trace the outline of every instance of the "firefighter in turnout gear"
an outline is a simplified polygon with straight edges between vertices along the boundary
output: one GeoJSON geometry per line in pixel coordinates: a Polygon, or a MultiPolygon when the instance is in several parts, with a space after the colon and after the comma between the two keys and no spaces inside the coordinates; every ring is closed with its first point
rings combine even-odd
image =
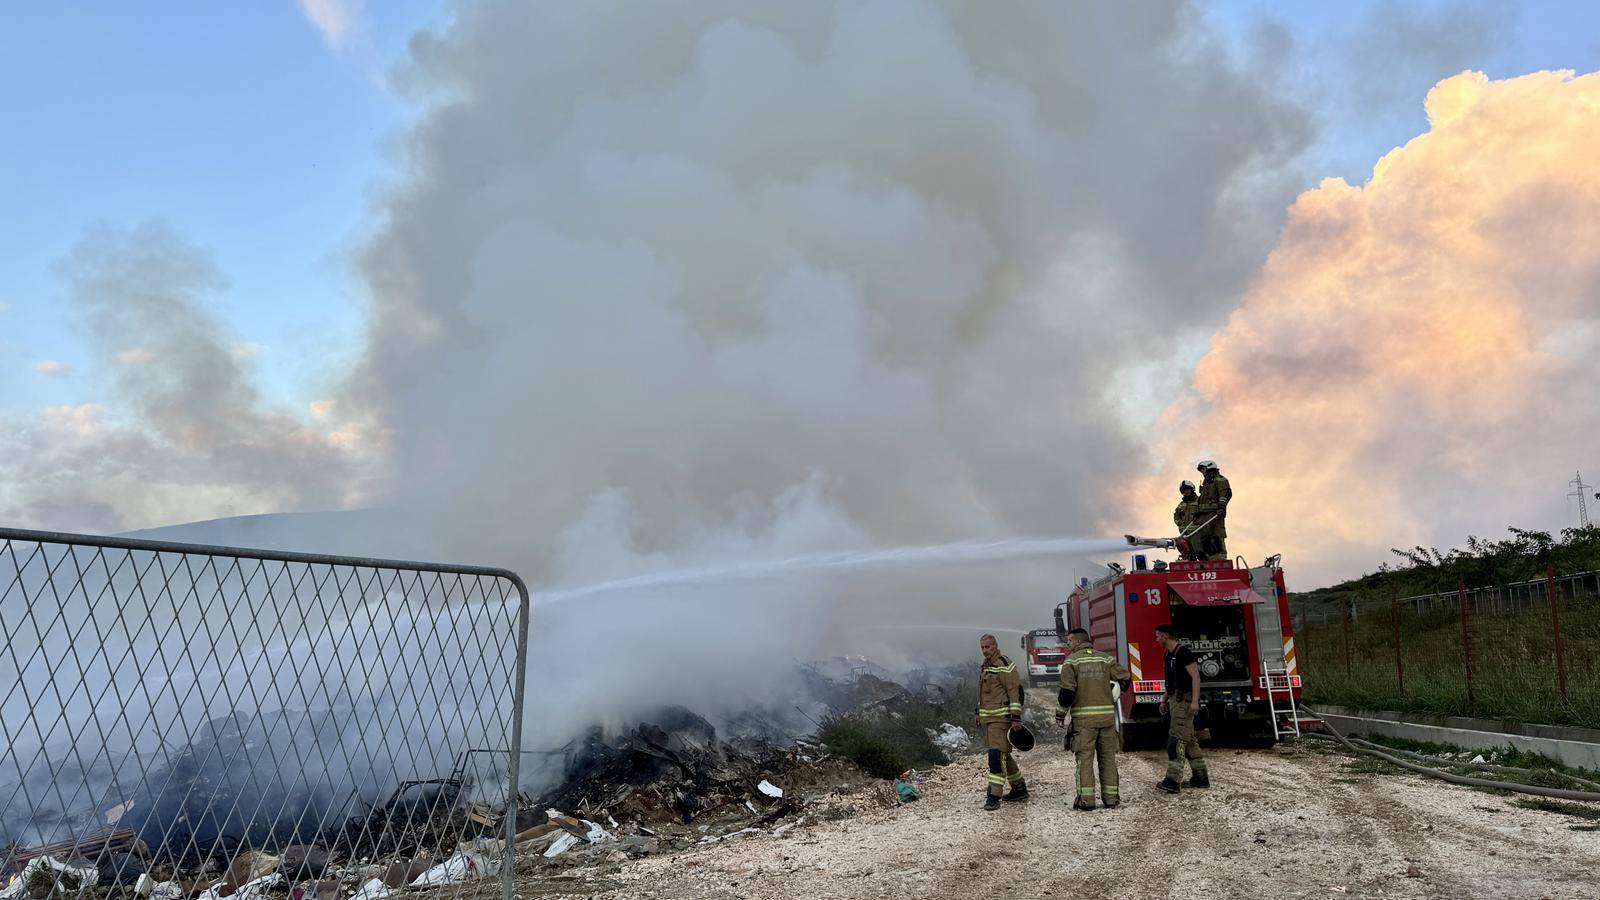
{"type": "MultiPolygon", "coordinates": [[[[1195,483],[1184,479],[1180,486],[1181,498],[1173,513],[1173,520],[1180,537],[1189,538],[1191,530],[1197,523],[1195,519],[1195,511],[1198,505],[1198,500],[1195,483]]],[[[1187,550],[1183,550],[1180,544],[1181,555],[1183,559],[1195,559],[1198,555],[1198,548],[1192,542],[1187,550]]]]}
{"type": "Polygon", "coordinates": [[[1119,775],[1116,755],[1121,749],[1120,734],[1117,729],[1115,683],[1125,692],[1131,689],[1132,674],[1111,656],[1094,648],[1086,629],[1076,628],[1067,634],[1072,650],[1062,664],[1056,718],[1058,723],[1063,723],[1070,712],[1072,719],[1068,740],[1077,760],[1077,795],[1072,807],[1079,810],[1094,810],[1096,783],[1095,766],[1098,759],[1101,801],[1108,810],[1120,803],[1119,775]]]}
{"type": "Polygon", "coordinates": [[[1191,543],[1196,547],[1198,558],[1208,560],[1226,560],[1228,556],[1226,548],[1226,520],[1227,508],[1232,496],[1231,487],[1227,478],[1221,474],[1216,461],[1205,459],[1196,464],[1203,477],[1192,519],[1199,527],[1196,534],[1191,537],[1191,543]]]}
{"type": "Polygon", "coordinates": [[[1163,711],[1170,715],[1167,747],[1168,765],[1166,776],[1158,785],[1161,790],[1170,793],[1179,793],[1186,758],[1191,772],[1191,778],[1184,786],[1195,788],[1209,788],[1208,770],[1195,734],[1195,721],[1200,709],[1200,676],[1198,663],[1192,651],[1178,640],[1170,626],[1162,625],[1155,628],[1157,639],[1166,652],[1165,671],[1166,693],[1162,703],[1163,711]]]}
{"type": "Polygon", "coordinates": [[[985,810],[999,809],[1001,800],[1026,800],[1028,792],[1024,779],[1013,757],[1009,731],[1022,728],[1023,691],[1014,663],[1000,653],[995,637],[986,633],[979,639],[983,660],[980,673],[977,724],[987,751],[989,771],[985,810]],[[1009,784],[1010,793],[1003,793],[1009,784]]]}

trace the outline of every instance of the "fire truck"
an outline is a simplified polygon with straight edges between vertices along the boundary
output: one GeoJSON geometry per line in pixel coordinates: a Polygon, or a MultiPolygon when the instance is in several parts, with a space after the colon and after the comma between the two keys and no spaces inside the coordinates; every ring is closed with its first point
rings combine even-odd
{"type": "MultiPolygon", "coordinates": [[[[1170,624],[1196,655],[1200,670],[1202,706],[1212,732],[1279,737],[1299,734],[1300,726],[1313,723],[1299,712],[1302,681],[1299,673],[1283,573],[1276,555],[1255,568],[1239,560],[1183,560],[1150,564],[1144,554],[1136,554],[1128,567],[1112,563],[1107,574],[1093,581],[1084,577],[1055,612],[1057,628],[1086,628],[1095,647],[1116,657],[1132,673],[1133,690],[1120,698],[1120,716],[1126,744],[1155,746],[1165,738],[1160,704],[1165,692],[1163,648],[1156,642],[1155,627],[1170,624]]],[[[1171,548],[1173,540],[1127,537],[1133,547],[1171,548]]]]}
{"type": "Polygon", "coordinates": [[[1054,627],[1030,630],[1021,638],[1021,645],[1028,668],[1027,682],[1030,687],[1039,687],[1059,683],[1060,667],[1066,655],[1064,636],[1054,627]]]}

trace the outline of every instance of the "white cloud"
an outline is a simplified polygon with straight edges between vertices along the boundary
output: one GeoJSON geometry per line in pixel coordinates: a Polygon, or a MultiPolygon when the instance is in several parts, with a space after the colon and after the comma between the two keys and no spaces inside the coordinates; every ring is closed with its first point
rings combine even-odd
{"type": "Polygon", "coordinates": [[[349,46],[362,30],[365,22],[362,0],[297,0],[298,8],[329,48],[337,52],[349,46]]]}
{"type": "Polygon", "coordinates": [[[65,362],[56,360],[45,360],[37,363],[32,368],[38,374],[48,377],[64,377],[70,374],[73,366],[65,362]]]}
{"type": "Polygon", "coordinates": [[[155,357],[153,353],[142,348],[131,348],[117,352],[114,357],[118,363],[125,365],[146,365],[154,361],[155,357]]]}

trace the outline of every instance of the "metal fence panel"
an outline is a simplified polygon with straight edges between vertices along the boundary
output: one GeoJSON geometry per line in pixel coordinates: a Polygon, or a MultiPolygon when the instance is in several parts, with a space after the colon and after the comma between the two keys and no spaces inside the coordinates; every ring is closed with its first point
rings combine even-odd
{"type": "Polygon", "coordinates": [[[1309,699],[1373,709],[1396,709],[1451,715],[1469,715],[1513,721],[1600,727],[1600,664],[1584,649],[1600,639],[1600,573],[1582,572],[1483,588],[1458,587],[1433,593],[1393,599],[1372,594],[1360,595],[1341,609],[1300,610],[1297,619],[1309,699]]]}
{"type": "Polygon", "coordinates": [[[529,597],[521,578],[508,570],[0,529],[0,809],[0,897],[126,893],[169,900],[203,889],[202,900],[289,893],[299,900],[378,896],[421,879],[454,894],[498,874],[505,898],[511,895],[523,692],[529,597]]]}

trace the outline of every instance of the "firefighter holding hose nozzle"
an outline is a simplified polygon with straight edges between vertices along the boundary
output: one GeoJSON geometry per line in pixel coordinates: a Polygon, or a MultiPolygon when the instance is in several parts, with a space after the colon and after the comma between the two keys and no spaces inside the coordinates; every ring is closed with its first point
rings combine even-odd
{"type": "Polygon", "coordinates": [[[1022,728],[1023,694],[1015,664],[999,652],[997,641],[991,633],[980,637],[980,647],[983,657],[980,673],[977,724],[987,750],[989,773],[985,810],[999,809],[1001,800],[1026,800],[1029,790],[1013,757],[1010,732],[1022,728]],[[1010,791],[1001,796],[1009,783],[1010,791]]]}
{"type": "Polygon", "coordinates": [[[1185,538],[1178,546],[1182,559],[1189,560],[1198,558],[1198,550],[1186,539],[1195,525],[1195,511],[1198,505],[1198,500],[1195,483],[1185,479],[1180,486],[1180,500],[1173,513],[1173,520],[1181,538],[1185,538]]]}

